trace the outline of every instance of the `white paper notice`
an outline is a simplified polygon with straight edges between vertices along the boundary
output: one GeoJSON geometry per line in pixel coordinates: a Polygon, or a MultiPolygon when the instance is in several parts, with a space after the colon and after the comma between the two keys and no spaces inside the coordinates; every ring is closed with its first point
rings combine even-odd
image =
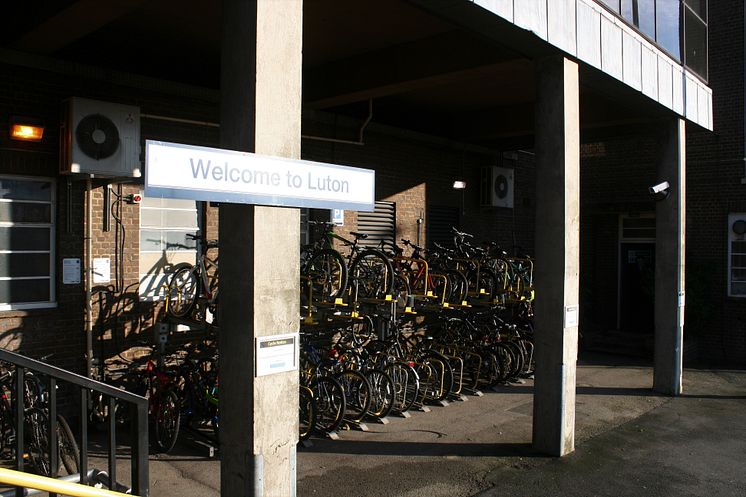
{"type": "Polygon", "coordinates": [[[63,284],[81,284],[81,258],[63,258],[63,284]]]}
{"type": "Polygon", "coordinates": [[[255,349],[256,367],[256,376],[263,376],[276,373],[298,370],[298,333],[267,336],[263,337],[256,337],[255,349]]]}
{"type": "Polygon", "coordinates": [[[110,258],[93,258],[93,283],[110,283],[111,269],[110,258]]]}

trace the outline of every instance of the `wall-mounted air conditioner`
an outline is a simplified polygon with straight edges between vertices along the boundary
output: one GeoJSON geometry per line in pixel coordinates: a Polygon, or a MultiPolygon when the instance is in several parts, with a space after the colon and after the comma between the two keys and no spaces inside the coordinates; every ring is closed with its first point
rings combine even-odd
{"type": "Polygon", "coordinates": [[[75,97],[64,102],[63,109],[61,139],[62,147],[60,171],[64,174],[77,173],[109,178],[141,176],[140,153],[140,109],[136,107],[75,97]]]}
{"type": "Polygon", "coordinates": [[[481,172],[480,193],[480,201],[482,206],[487,206],[513,208],[514,200],[514,169],[492,166],[482,168],[481,172]]]}

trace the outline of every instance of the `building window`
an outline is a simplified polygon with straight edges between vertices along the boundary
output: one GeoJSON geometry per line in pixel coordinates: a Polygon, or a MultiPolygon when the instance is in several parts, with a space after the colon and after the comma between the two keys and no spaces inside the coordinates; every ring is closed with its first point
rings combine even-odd
{"type": "Polygon", "coordinates": [[[706,81],[708,76],[708,28],[707,24],[708,14],[708,0],[596,0],[601,4],[618,15],[663,49],[670,55],[706,81]]]}
{"type": "Polygon", "coordinates": [[[50,179],[0,176],[0,310],[8,310],[50,307],[55,305],[54,281],[55,193],[55,182],[50,179]]]}
{"type": "Polygon", "coordinates": [[[746,297],[746,213],[733,213],[728,216],[728,295],[732,297],[746,297]]]}
{"type": "Polygon", "coordinates": [[[174,266],[181,263],[195,264],[197,251],[197,242],[186,235],[196,235],[199,231],[197,202],[189,200],[185,200],[143,197],[140,209],[139,295],[141,300],[151,301],[164,299],[169,276],[174,266]]]}

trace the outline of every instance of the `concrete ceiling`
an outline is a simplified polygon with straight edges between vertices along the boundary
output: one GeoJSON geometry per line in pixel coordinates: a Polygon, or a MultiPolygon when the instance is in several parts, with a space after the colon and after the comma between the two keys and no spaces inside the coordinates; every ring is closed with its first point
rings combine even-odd
{"type": "MultiPolygon", "coordinates": [[[[506,147],[513,138],[531,136],[533,128],[534,75],[532,62],[524,55],[439,18],[403,0],[306,0],[304,10],[304,108],[365,116],[369,98],[374,101],[374,121],[488,146],[506,147]]],[[[44,0],[31,3],[11,3],[3,6],[5,13],[0,19],[0,45],[6,48],[211,88],[219,88],[221,2],[196,0],[44,0]]],[[[639,98],[604,82],[604,76],[585,70],[582,74],[583,123],[592,128],[649,120],[657,114],[655,107],[644,108],[641,115],[630,111],[638,106],[620,105],[611,102],[639,98]]]]}

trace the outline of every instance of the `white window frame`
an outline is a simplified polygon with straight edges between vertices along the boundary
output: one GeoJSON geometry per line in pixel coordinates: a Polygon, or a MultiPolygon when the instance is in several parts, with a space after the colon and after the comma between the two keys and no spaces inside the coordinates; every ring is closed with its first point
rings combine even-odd
{"type": "MultiPolygon", "coordinates": [[[[187,226],[172,226],[156,228],[154,227],[143,227],[142,216],[144,210],[156,210],[187,211],[192,212],[192,209],[166,207],[156,208],[144,206],[141,202],[139,212],[139,222],[138,237],[142,237],[142,231],[152,231],[156,230],[167,231],[192,231],[196,234],[199,234],[200,230],[199,224],[201,203],[195,201],[195,206],[194,210],[197,222],[197,227],[187,226]]],[[[165,300],[165,294],[158,289],[154,295],[143,294],[141,290],[143,279],[152,273],[141,273],[139,266],[142,253],[157,253],[154,251],[142,250],[142,240],[140,240],[138,252],[138,294],[140,302],[157,302],[165,300]]],[[[185,250],[177,252],[192,253],[191,264],[195,264],[199,255],[199,246],[193,250],[185,250]]],[[[165,277],[170,273],[164,271],[162,276],[165,277]]]]}
{"type": "Polygon", "coordinates": [[[727,233],[728,231],[727,264],[727,291],[728,297],[741,299],[746,298],[746,294],[733,294],[733,269],[746,269],[746,267],[733,267],[732,263],[734,255],[746,255],[746,253],[733,253],[732,248],[734,241],[742,241],[746,242],[746,234],[742,235],[738,235],[734,233],[732,227],[734,222],[738,220],[742,220],[746,221],[746,212],[742,213],[730,213],[728,216],[727,233]]]}
{"type": "MultiPolygon", "coordinates": [[[[50,177],[24,176],[18,175],[0,174],[0,179],[5,179],[21,181],[41,181],[50,183],[50,201],[17,200],[9,199],[0,199],[0,202],[7,203],[22,202],[27,203],[50,204],[50,223],[0,222],[1,227],[24,227],[49,228],[50,245],[49,254],[49,300],[42,302],[30,302],[0,303],[0,311],[26,310],[35,309],[53,308],[57,307],[56,296],[56,246],[55,242],[56,236],[56,180],[50,177]]],[[[0,280],[9,281],[27,279],[45,279],[46,277],[0,277],[0,280]]],[[[48,251],[26,251],[0,250],[1,254],[24,253],[45,253],[48,251]]]]}

